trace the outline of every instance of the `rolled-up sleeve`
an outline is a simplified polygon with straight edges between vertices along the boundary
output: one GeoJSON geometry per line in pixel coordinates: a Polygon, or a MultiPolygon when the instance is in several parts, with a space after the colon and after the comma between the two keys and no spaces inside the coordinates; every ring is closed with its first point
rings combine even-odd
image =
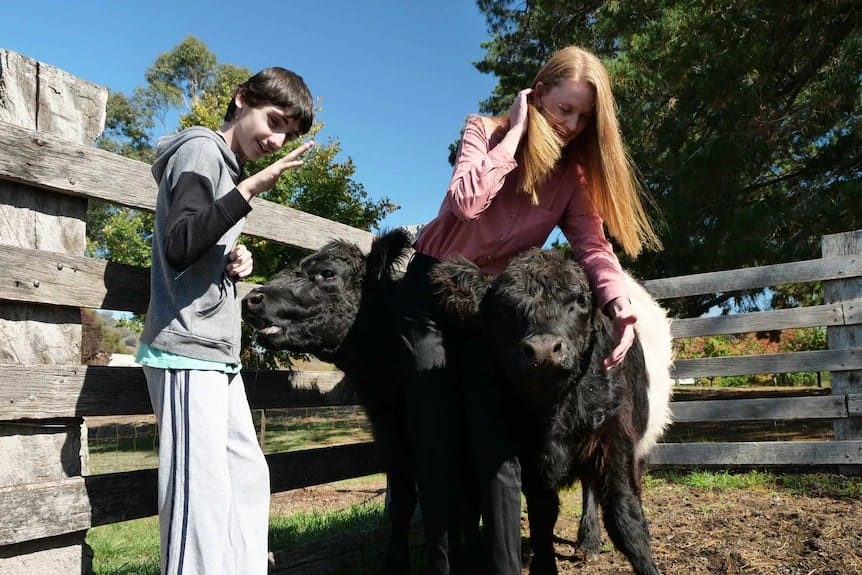
{"type": "Polygon", "coordinates": [[[490,204],[502,187],[506,177],[517,165],[516,160],[503,147],[492,144],[481,117],[472,115],[467,121],[457,156],[455,166],[445,200],[446,207],[458,218],[465,221],[476,219],[490,204]]]}

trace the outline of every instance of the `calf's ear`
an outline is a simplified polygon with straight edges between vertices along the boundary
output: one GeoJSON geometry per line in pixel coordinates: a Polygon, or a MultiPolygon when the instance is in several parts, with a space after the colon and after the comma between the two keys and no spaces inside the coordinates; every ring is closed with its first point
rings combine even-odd
{"type": "Polygon", "coordinates": [[[381,280],[386,277],[393,277],[395,270],[406,258],[411,242],[409,234],[402,227],[385,233],[374,240],[366,260],[366,277],[375,280],[381,280]]]}
{"type": "Polygon", "coordinates": [[[468,322],[474,320],[478,314],[480,304],[490,284],[489,280],[474,263],[462,258],[458,258],[453,260],[441,262],[433,267],[430,275],[432,287],[442,307],[450,319],[461,322],[468,322]]]}

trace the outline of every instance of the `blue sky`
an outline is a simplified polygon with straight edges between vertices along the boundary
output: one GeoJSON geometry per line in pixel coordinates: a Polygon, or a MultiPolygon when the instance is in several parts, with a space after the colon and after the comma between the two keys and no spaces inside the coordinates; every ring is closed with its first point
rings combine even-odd
{"type": "Polygon", "coordinates": [[[326,124],[317,140],[339,139],[344,156],[352,157],[357,167],[355,180],[363,184],[371,199],[387,197],[402,208],[382,222],[382,228],[424,223],[435,216],[452,171],[447,161],[449,144],[456,139],[467,114],[477,112],[480,101],[489,96],[497,79],[478,72],[472,63],[482,58],[481,43],[488,38],[485,23],[473,0],[441,0],[434,2],[414,0],[318,0],[303,2],[258,0],[248,3],[194,0],[38,0],[6,3],[0,23],[0,47],[15,51],[124,94],[145,83],[144,72],[158,55],[171,49],[190,34],[202,40],[221,62],[247,67],[253,71],[275,64],[295,70],[305,78],[315,97],[322,99],[322,111],[317,118],[326,124]]]}

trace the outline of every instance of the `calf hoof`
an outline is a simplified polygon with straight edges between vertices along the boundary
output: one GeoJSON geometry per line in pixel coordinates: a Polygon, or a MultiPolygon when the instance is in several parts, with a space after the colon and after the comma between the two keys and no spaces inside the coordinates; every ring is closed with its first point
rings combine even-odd
{"type": "Polygon", "coordinates": [[[578,546],[574,549],[573,558],[579,561],[584,563],[588,563],[596,561],[600,555],[600,550],[585,549],[585,548],[578,546]]]}
{"type": "Polygon", "coordinates": [[[593,540],[578,540],[575,544],[574,552],[576,556],[582,559],[588,559],[597,556],[601,553],[601,541],[597,539],[593,540]]]}

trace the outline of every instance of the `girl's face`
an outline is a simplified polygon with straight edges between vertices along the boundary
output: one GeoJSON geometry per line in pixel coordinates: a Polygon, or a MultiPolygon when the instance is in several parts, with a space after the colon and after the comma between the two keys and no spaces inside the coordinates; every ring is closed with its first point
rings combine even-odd
{"type": "Polygon", "coordinates": [[[278,150],[288,141],[298,136],[300,132],[299,119],[290,116],[289,109],[269,104],[256,107],[245,105],[238,98],[237,105],[237,114],[234,127],[231,148],[236,153],[245,161],[253,161],[278,150]]]}
{"type": "Polygon", "coordinates": [[[564,145],[572,141],[594,120],[596,95],[595,88],[585,80],[564,79],[551,86],[538,82],[534,92],[534,100],[538,108],[546,119],[553,125],[564,145]]]}

